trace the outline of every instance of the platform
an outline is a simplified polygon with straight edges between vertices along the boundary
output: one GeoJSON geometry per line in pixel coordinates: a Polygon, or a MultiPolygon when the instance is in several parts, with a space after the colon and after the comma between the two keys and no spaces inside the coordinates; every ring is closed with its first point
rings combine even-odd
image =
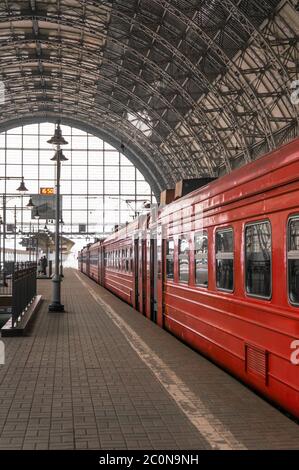
{"type": "Polygon", "coordinates": [[[48,313],[47,309],[51,293],[51,281],[39,281],[39,292],[45,298],[29,336],[20,338],[4,338],[6,350],[6,364],[0,367],[0,449],[238,449],[299,449],[299,428],[297,424],[229,375],[145,318],[108,292],[75,270],[66,269],[62,289],[66,312],[62,314],[48,313]]]}

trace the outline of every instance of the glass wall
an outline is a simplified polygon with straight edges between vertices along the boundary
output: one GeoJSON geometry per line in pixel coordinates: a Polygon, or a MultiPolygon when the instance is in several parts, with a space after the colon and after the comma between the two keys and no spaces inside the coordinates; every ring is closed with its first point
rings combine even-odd
{"type": "MultiPolygon", "coordinates": [[[[62,150],[68,161],[62,164],[61,186],[64,226],[63,231],[73,237],[81,235],[94,236],[104,236],[110,233],[115,225],[131,221],[136,212],[140,211],[145,201],[155,202],[150,187],[141,174],[124,155],[114,148],[100,139],[77,129],[62,125],[62,132],[68,143],[62,150]]],[[[54,187],[55,165],[51,160],[54,154],[53,150],[47,142],[54,132],[54,124],[46,123],[41,123],[17,128],[0,134],[0,175],[7,178],[0,180],[0,193],[12,194],[17,193],[16,189],[18,182],[8,178],[23,175],[28,189],[28,194],[38,194],[41,187],[54,187]]],[[[24,225],[29,224],[30,216],[29,211],[25,211],[22,216],[24,225]]],[[[8,209],[7,214],[7,223],[13,223],[12,216],[8,209]]],[[[15,204],[14,200],[11,205],[15,204]]]]}
{"type": "MultiPolygon", "coordinates": [[[[156,202],[149,185],[142,175],[124,155],[110,145],[95,136],[69,126],[61,126],[63,135],[68,142],[63,148],[63,153],[69,160],[62,163],[61,178],[61,186],[63,217],[63,235],[75,242],[72,265],[76,264],[76,253],[83,246],[97,238],[104,237],[111,233],[115,225],[119,225],[132,221],[135,215],[144,211],[144,202],[156,202]]],[[[53,188],[55,184],[55,162],[51,161],[54,155],[54,149],[47,142],[54,134],[55,124],[47,123],[40,123],[16,128],[0,134],[0,215],[3,215],[3,195],[6,194],[7,249],[16,246],[14,227],[16,220],[17,246],[19,250],[22,237],[29,233],[44,229],[45,223],[50,232],[54,233],[54,220],[33,220],[32,211],[26,208],[30,195],[40,194],[40,188],[53,188]],[[23,175],[28,192],[22,198],[17,190],[23,175]]]]}

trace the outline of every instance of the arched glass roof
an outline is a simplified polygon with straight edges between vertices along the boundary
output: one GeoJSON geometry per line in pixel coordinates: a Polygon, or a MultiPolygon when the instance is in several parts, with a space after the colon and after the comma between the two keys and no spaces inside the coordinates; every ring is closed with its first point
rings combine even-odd
{"type": "Polygon", "coordinates": [[[82,0],[6,0],[0,3],[0,77],[5,87],[5,99],[0,106],[0,130],[33,121],[53,121],[60,117],[63,123],[75,126],[97,135],[118,148],[126,150],[126,154],[143,174],[157,195],[162,189],[173,186],[176,180],[204,175],[217,176],[249,161],[295,136],[298,130],[298,107],[290,98],[293,83],[298,73],[298,8],[296,0],[116,0],[105,1],[82,0]]]}

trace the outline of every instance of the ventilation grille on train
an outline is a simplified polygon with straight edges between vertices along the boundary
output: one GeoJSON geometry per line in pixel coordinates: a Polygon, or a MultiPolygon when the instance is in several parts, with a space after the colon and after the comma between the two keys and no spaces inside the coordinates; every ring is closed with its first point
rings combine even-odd
{"type": "Polygon", "coordinates": [[[267,382],[268,368],[268,356],[267,351],[259,348],[253,345],[245,344],[245,365],[247,373],[252,373],[256,374],[262,378],[267,382]]]}

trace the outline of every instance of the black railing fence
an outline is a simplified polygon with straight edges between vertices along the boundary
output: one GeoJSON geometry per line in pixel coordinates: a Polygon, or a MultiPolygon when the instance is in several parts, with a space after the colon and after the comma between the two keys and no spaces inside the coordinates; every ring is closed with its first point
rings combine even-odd
{"type": "Polygon", "coordinates": [[[22,262],[20,263],[15,263],[15,264],[11,279],[12,291],[12,327],[16,327],[19,321],[21,320],[24,313],[36,295],[36,264],[31,262],[22,262]]]}
{"type": "Polygon", "coordinates": [[[5,270],[4,267],[2,260],[0,263],[0,295],[11,295],[12,291],[12,286],[11,273],[10,276],[7,272],[7,263],[5,263],[5,270]]]}

